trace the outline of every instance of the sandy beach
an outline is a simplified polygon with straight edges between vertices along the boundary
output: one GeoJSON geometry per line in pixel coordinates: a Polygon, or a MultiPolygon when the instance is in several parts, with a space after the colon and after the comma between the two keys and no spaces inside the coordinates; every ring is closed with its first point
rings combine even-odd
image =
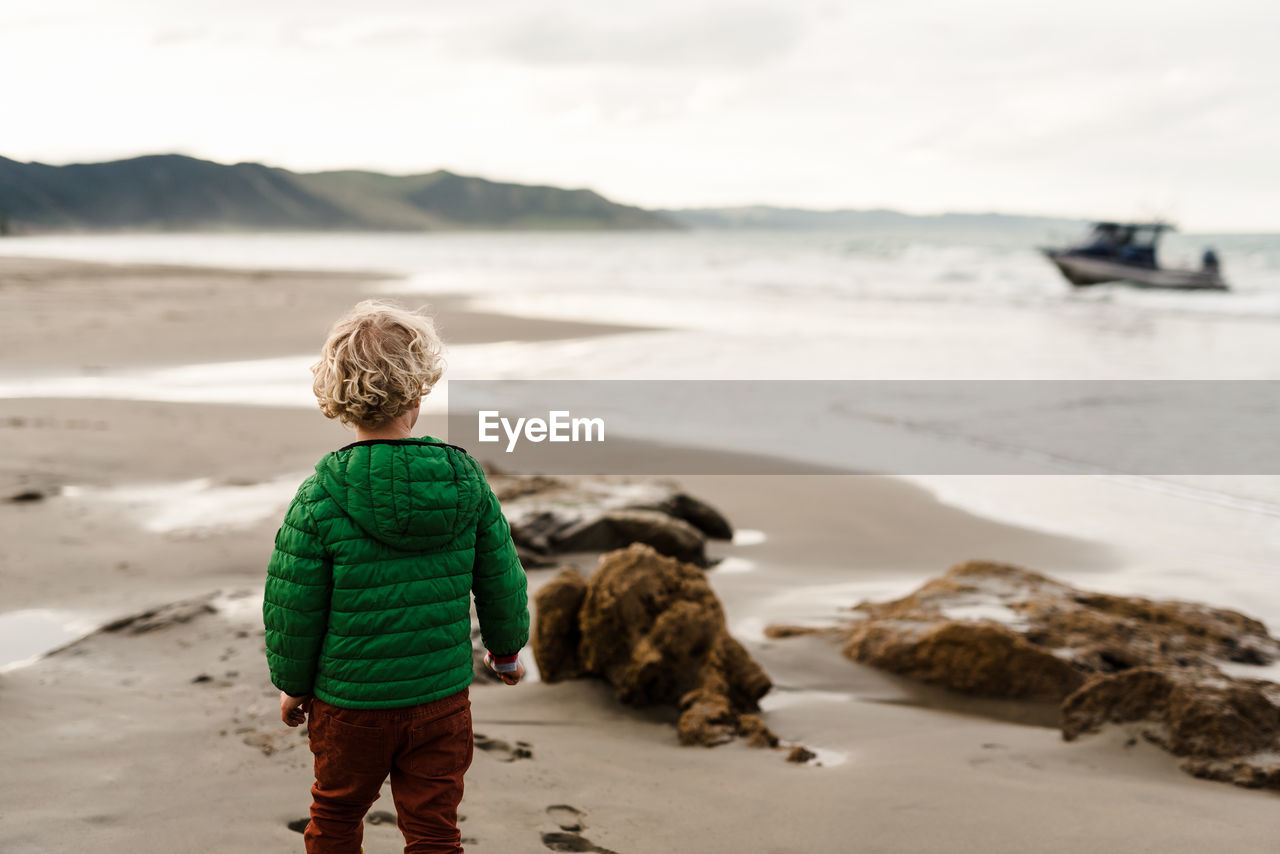
{"type": "MultiPolygon", "coordinates": [[[[822,637],[766,641],[764,625],[820,618],[832,603],[898,596],[963,559],[982,558],[1015,563],[1086,586],[1122,560],[1107,544],[1018,528],[942,504],[921,488],[876,476],[688,476],[681,484],[754,536],[712,547],[713,557],[734,559],[708,571],[732,629],[776,683],[763,705],[765,721],[785,741],[817,749],[820,761],[797,767],[777,752],[732,744],[712,749],[679,747],[668,711],[623,708],[602,682],[472,686],[478,749],[467,783],[462,829],[467,851],[736,852],[1015,852],[1272,850],[1280,823],[1275,796],[1190,778],[1163,751],[1116,731],[1068,744],[1053,725],[1054,709],[1029,704],[961,700],[852,663],[822,637]],[[515,743],[526,742],[532,757],[515,758],[515,743]]],[[[307,814],[310,757],[304,736],[283,726],[263,658],[259,606],[265,566],[284,501],[321,455],[351,440],[351,433],[302,407],[9,396],[0,400],[0,574],[4,590],[0,642],[17,648],[44,632],[53,655],[1,670],[0,850],[14,854],[87,850],[110,852],[301,850],[301,836],[287,826],[307,814]],[[155,611],[109,631],[81,631],[155,611]]],[[[357,299],[390,286],[379,274],[242,271],[0,258],[0,376],[12,380],[194,363],[290,357],[317,350],[330,321],[357,299]]],[[[630,334],[639,328],[468,311],[459,300],[432,298],[440,327],[450,345],[571,340],[630,334]]],[[[387,854],[401,847],[388,794],[375,805],[364,841],[368,854],[387,854]]],[[[555,570],[530,570],[531,590],[547,582],[555,570]]],[[[442,422],[424,418],[416,432],[440,435],[442,422]]],[[[583,553],[568,562],[589,573],[596,556],[583,553]]]]}

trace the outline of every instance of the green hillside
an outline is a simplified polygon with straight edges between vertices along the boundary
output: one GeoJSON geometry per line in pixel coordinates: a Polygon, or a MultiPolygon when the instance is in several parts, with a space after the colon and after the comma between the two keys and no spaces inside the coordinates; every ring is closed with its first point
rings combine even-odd
{"type": "Polygon", "coordinates": [[[225,165],[178,155],[154,155],[113,162],[56,166],[0,158],[0,223],[13,232],[158,230],[381,230],[486,229],[646,229],[678,227],[669,218],[637,208],[616,204],[591,191],[501,183],[444,172],[405,176],[355,171],[298,173],[253,163],[225,165]]]}

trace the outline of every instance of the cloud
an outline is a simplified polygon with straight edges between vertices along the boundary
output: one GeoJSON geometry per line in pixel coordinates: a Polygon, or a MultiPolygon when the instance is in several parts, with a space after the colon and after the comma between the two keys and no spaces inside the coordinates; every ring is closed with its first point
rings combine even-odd
{"type": "Polygon", "coordinates": [[[1221,0],[1214,6],[1144,0],[1075,0],[1069,8],[1014,0],[984,0],[980,8],[945,0],[857,3],[823,0],[649,0],[639,5],[589,0],[484,0],[362,0],[358,8],[340,0],[265,4],[258,0],[116,0],[46,0],[39,10],[0,4],[0,71],[25,82],[6,91],[4,155],[59,163],[178,149],[225,161],[263,160],[305,170],[353,165],[406,173],[436,168],[522,181],[592,187],[622,200],[657,206],[765,201],[824,207],[891,205],[925,210],[989,208],[1087,213],[1132,199],[1175,197],[1206,223],[1272,228],[1280,142],[1280,56],[1274,48],[1280,8],[1273,0],[1221,0]]]}

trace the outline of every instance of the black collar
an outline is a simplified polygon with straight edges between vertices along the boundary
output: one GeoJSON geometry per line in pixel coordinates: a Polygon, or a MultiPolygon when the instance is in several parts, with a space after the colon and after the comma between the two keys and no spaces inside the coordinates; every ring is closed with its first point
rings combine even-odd
{"type": "Polygon", "coordinates": [[[456,445],[441,442],[425,441],[418,439],[410,438],[406,439],[370,439],[357,441],[339,448],[338,452],[346,451],[358,447],[380,444],[429,446],[451,448],[466,454],[466,449],[456,445]]]}

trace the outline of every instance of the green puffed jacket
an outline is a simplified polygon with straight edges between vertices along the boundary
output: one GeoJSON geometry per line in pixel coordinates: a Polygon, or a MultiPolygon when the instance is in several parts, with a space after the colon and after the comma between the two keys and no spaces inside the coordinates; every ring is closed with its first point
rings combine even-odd
{"type": "Polygon", "coordinates": [[[325,455],[299,488],[276,535],[268,570],[263,607],[267,658],[274,686],[292,695],[311,694],[330,704],[352,708],[391,708],[421,704],[459,692],[473,681],[470,595],[474,597],[484,645],[497,656],[517,653],[528,641],[527,577],[518,559],[507,522],[479,464],[464,451],[428,436],[414,439],[360,441],[325,455]]]}

